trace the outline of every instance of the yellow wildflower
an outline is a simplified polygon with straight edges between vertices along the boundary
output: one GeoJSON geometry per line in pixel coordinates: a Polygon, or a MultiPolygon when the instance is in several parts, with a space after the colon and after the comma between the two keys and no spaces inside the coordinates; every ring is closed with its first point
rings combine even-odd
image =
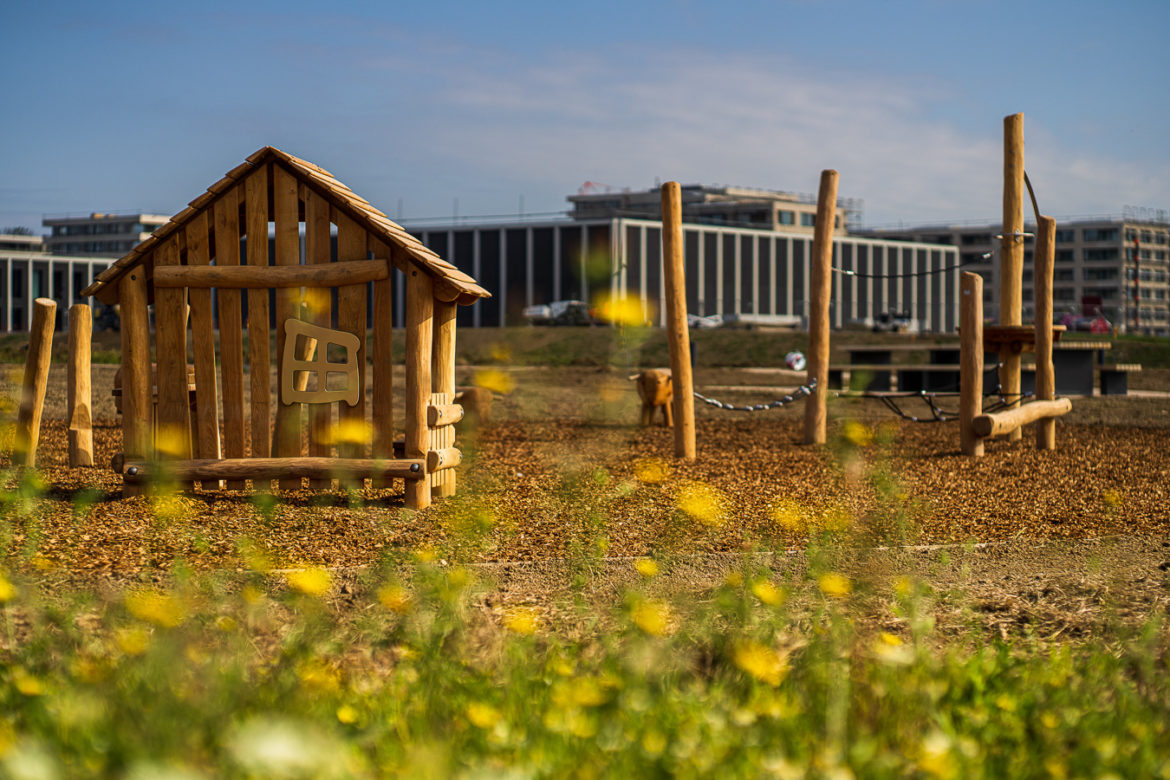
{"type": "Polygon", "coordinates": [[[634,563],[634,567],[641,576],[648,579],[654,577],[660,572],[657,564],[653,559],[645,558],[639,558],[634,563]]]}
{"type": "Polygon", "coordinates": [[[125,604],[128,610],[134,617],[160,627],[173,628],[183,623],[187,616],[186,608],[179,597],[156,590],[143,588],[130,591],[125,598],[125,604]]]}
{"type": "Polygon", "coordinates": [[[340,420],[328,430],[327,443],[334,444],[352,444],[356,445],[369,444],[373,439],[373,428],[365,419],[345,418],[340,420]]]}
{"type": "Polygon", "coordinates": [[[4,572],[0,569],[0,604],[6,603],[13,600],[16,596],[18,592],[15,586],[6,576],[4,572]]]}
{"type": "Polygon", "coordinates": [[[652,317],[648,317],[650,305],[633,296],[614,296],[607,294],[601,294],[595,300],[595,305],[602,319],[619,325],[634,326],[644,325],[652,317]]]}
{"type": "Polygon", "coordinates": [[[753,594],[763,603],[770,606],[780,606],[786,601],[786,593],[768,580],[758,580],[752,584],[751,589],[753,594]]]}
{"type": "Polygon", "coordinates": [[[682,484],[676,497],[676,503],[679,509],[705,525],[713,527],[721,526],[726,520],[728,515],[727,500],[723,494],[715,488],[704,483],[693,481],[689,481],[682,484]]]}
{"type": "Polygon", "coordinates": [[[289,586],[295,590],[306,595],[318,597],[323,595],[329,591],[332,585],[332,577],[328,571],[320,567],[309,567],[291,571],[286,576],[289,586]]]}
{"type": "Polygon", "coordinates": [[[331,664],[319,660],[311,659],[300,663],[296,669],[296,676],[307,689],[320,692],[334,692],[340,688],[341,680],[340,672],[331,664]]]}
{"type": "Polygon", "coordinates": [[[803,522],[802,514],[800,508],[795,502],[788,500],[782,500],[773,509],[772,516],[775,521],[784,528],[793,531],[800,529],[803,522]]]}
{"type": "Polygon", "coordinates": [[[845,439],[855,446],[862,447],[870,445],[873,441],[873,432],[869,427],[862,423],[854,420],[846,420],[843,426],[843,435],[845,439]]]}
{"type": "Polygon", "coordinates": [[[494,362],[503,363],[508,363],[512,362],[512,351],[510,346],[505,343],[494,343],[490,349],[490,357],[494,362]]]}
{"type": "Polygon", "coordinates": [[[336,716],[339,722],[343,724],[353,724],[358,720],[359,716],[358,710],[349,704],[344,704],[336,709],[336,716]]]}
{"type": "Polygon", "coordinates": [[[506,629],[514,633],[525,635],[533,635],[540,626],[539,612],[533,607],[519,606],[508,609],[503,616],[503,624],[506,629]]]}
{"type": "Polygon", "coordinates": [[[233,617],[226,615],[220,615],[215,620],[215,626],[221,631],[225,633],[230,633],[235,631],[238,627],[238,623],[233,617]]]}
{"type": "Polygon", "coordinates": [[[400,614],[406,614],[410,609],[412,602],[410,594],[403,586],[396,584],[387,584],[378,590],[377,597],[379,601],[387,610],[400,614]]]}
{"type": "Polygon", "coordinates": [[[496,708],[489,704],[481,702],[472,702],[468,704],[466,712],[469,721],[478,728],[486,730],[492,728],[499,722],[502,717],[502,713],[496,708]]]}
{"type": "Polygon", "coordinates": [[[671,612],[668,605],[659,601],[644,601],[636,604],[631,613],[631,617],[635,625],[648,635],[655,636],[665,636],[669,631],[669,623],[671,612]]]}
{"type": "Polygon", "coordinates": [[[495,393],[506,395],[512,393],[516,386],[514,377],[500,369],[483,369],[476,372],[472,380],[474,385],[488,390],[495,393]]]}
{"type": "Polygon", "coordinates": [[[849,578],[840,574],[830,572],[821,575],[818,579],[818,585],[821,591],[826,595],[835,598],[845,598],[852,592],[852,584],[849,578]]]}
{"type": "Polygon", "coordinates": [[[31,697],[42,696],[45,692],[45,686],[42,680],[23,669],[17,668],[13,673],[13,682],[14,686],[18,692],[25,696],[31,697]]]}
{"type": "Polygon", "coordinates": [[[118,629],[114,634],[114,642],[118,649],[127,656],[137,656],[146,652],[150,642],[150,635],[148,631],[140,627],[118,629]]]}
{"type": "Polygon", "coordinates": [[[1108,489],[1102,492],[1102,499],[1107,507],[1114,508],[1119,507],[1122,501],[1122,496],[1120,492],[1114,489],[1108,489]]]}
{"type": "Polygon", "coordinates": [[[659,484],[665,481],[670,475],[670,466],[661,458],[650,457],[640,459],[634,463],[634,476],[639,481],[648,484],[659,484]]]}
{"type": "Polygon", "coordinates": [[[752,640],[747,640],[736,645],[733,657],[735,665],[740,669],[756,679],[774,687],[779,685],[789,671],[787,654],[752,640]]]}
{"type": "Polygon", "coordinates": [[[879,636],[879,640],[886,645],[895,647],[903,645],[903,640],[897,635],[886,632],[881,632],[879,636]]]}
{"type": "Polygon", "coordinates": [[[158,426],[155,439],[155,448],[160,455],[177,458],[190,457],[190,447],[189,430],[184,426],[172,424],[164,424],[158,426]]]}

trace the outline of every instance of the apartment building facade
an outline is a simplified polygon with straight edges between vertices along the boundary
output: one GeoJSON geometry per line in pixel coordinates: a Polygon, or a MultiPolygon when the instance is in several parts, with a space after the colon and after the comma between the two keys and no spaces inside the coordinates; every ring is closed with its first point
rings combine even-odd
{"type": "MultiPolygon", "coordinates": [[[[1114,217],[1057,222],[1054,274],[1054,312],[1058,319],[1066,313],[1083,314],[1101,313],[1121,331],[1170,336],[1170,223],[1164,212],[1145,211],[1114,217]]],[[[985,312],[997,317],[1000,245],[998,224],[953,226],[928,226],[868,231],[867,236],[945,244],[955,247],[964,269],[978,273],[984,278],[985,312]]],[[[1025,238],[1025,261],[1023,273],[1023,303],[1025,320],[1033,314],[1033,236],[1025,238]]],[[[1036,226],[1028,222],[1024,230],[1033,234],[1036,226]]]]}
{"type": "Polygon", "coordinates": [[[119,258],[130,252],[137,244],[149,237],[154,230],[170,221],[168,216],[139,213],[91,213],[87,215],[65,215],[44,217],[42,224],[51,231],[44,239],[45,246],[48,252],[61,255],[95,257],[119,258]]]}

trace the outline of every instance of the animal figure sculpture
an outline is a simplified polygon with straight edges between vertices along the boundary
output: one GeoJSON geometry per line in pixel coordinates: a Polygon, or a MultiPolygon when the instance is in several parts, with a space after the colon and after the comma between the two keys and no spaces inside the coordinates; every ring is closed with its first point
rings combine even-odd
{"type": "Polygon", "coordinates": [[[673,427],[672,407],[673,391],[671,372],[669,369],[649,369],[628,377],[637,383],[637,389],[642,402],[641,423],[644,427],[652,425],[656,408],[662,407],[665,427],[673,427]]]}

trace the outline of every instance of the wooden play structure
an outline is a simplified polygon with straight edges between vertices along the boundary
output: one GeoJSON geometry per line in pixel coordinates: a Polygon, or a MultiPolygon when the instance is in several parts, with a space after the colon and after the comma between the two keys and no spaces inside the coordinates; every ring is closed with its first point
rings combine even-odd
{"type": "Polygon", "coordinates": [[[960,447],[964,455],[983,456],[985,438],[1004,435],[1019,441],[1023,425],[1037,422],[1036,441],[1037,449],[1055,449],[1055,418],[1072,410],[1068,398],[1056,399],[1052,346],[1065,328],[1052,325],[1053,305],[1052,293],[1055,252],[1055,220],[1037,213],[1037,230],[1034,254],[1034,325],[1022,325],[1022,285],[1025,235],[1023,214],[1025,181],[1024,164],[1023,114],[1015,114],[1004,118],[1004,168],[1003,227],[1000,272],[1000,325],[984,328],[982,278],[975,274],[964,272],[961,279],[960,325],[961,345],[960,447]],[[984,351],[999,353],[1001,393],[1014,402],[1007,409],[991,414],[982,414],[984,351]],[[1036,400],[1021,406],[1021,354],[1035,350],[1036,376],[1036,400]]]}
{"type": "Polygon", "coordinates": [[[121,307],[123,456],[114,460],[128,495],[137,494],[160,470],[182,483],[237,489],[277,479],[282,489],[331,487],[331,481],[405,479],[407,506],[428,507],[432,495],[454,494],[454,468],[460,461],[453,428],[463,411],[454,401],[455,309],[489,295],[475,281],[438,256],[325,170],[270,146],[253,154],[96,279],[83,293],[121,307]],[[395,458],[391,353],[392,277],[396,268],[405,287],[406,346],[402,456],[395,458]],[[151,360],[151,314],[153,310],[155,366],[151,360]],[[188,354],[192,355],[194,382],[188,379],[188,354]],[[275,355],[271,355],[271,326],[275,326],[275,355]],[[371,407],[367,416],[367,387],[371,387],[371,407]],[[276,364],[274,409],[272,363],[276,364]],[[245,355],[250,378],[245,387],[245,355]]]}

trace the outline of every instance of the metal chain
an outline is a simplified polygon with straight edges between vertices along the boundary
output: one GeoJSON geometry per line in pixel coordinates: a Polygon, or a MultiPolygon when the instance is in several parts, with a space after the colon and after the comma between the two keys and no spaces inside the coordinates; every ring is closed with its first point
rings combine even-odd
{"type": "Polygon", "coordinates": [[[817,384],[815,376],[810,383],[799,387],[791,394],[764,404],[746,405],[737,405],[707,397],[697,392],[693,392],[694,397],[721,410],[751,412],[764,411],[779,408],[810,396],[816,389],[817,384]]]}
{"type": "MultiPolygon", "coordinates": [[[[953,392],[936,392],[918,391],[900,394],[896,393],[867,393],[852,397],[874,398],[882,401],[889,410],[901,418],[914,423],[951,422],[959,419],[960,415],[956,412],[942,409],[936,402],[936,398],[940,396],[954,397],[960,394],[953,392]],[[921,399],[931,411],[932,418],[921,418],[908,414],[897,404],[897,399],[909,399],[912,398],[921,399]]],[[[1035,393],[1004,394],[998,386],[994,392],[983,395],[987,398],[998,399],[981,410],[985,413],[994,412],[1014,405],[1027,398],[1032,397],[1035,393]]]]}

